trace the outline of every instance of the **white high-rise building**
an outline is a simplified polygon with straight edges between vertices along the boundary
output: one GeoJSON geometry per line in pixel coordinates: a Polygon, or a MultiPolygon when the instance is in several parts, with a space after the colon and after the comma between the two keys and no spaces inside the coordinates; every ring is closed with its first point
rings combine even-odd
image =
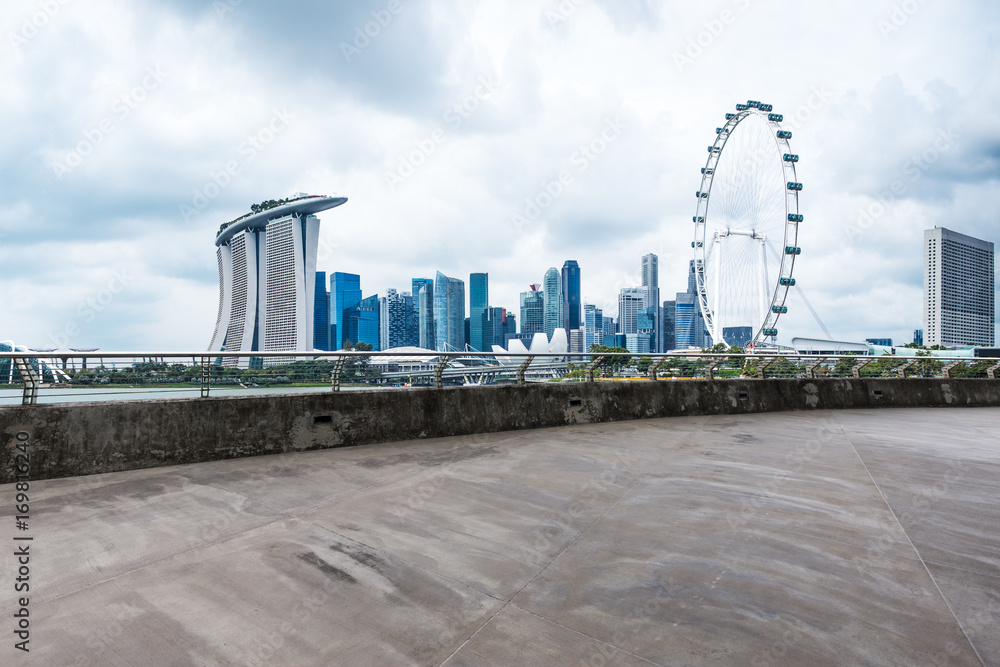
{"type": "Polygon", "coordinates": [[[939,345],[970,345],[993,346],[995,339],[994,244],[946,229],[936,227],[924,232],[924,344],[928,346],[939,345]]]}
{"type": "Polygon", "coordinates": [[[621,288],[619,296],[618,325],[618,334],[638,334],[638,313],[646,307],[647,291],[645,287],[634,287],[632,288],[621,288]]]}
{"type": "MultiPolygon", "coordinates": [[[[314,214],[341,205],[347,201],[344,197],[301,196],[280,205],[239,218],[221,227],[216,240],[220,290],[219,311],[209,351],[311,351],[313,347],[315,284],[319,220],[314,214]]],[[[248,367],[249,359],[231,357],[224,360],[227,365],[248,367]]]]}

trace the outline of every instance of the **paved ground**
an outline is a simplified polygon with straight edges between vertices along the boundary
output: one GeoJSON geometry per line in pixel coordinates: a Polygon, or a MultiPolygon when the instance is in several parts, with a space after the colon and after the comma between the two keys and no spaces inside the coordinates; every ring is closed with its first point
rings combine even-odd
{"type": "MultiPolygon", "coordinates": [[[[793,413],[665,419],[429,440],[237,460],[33,483],[31,487],[31,654],[25,657],[11,647],[13,558],[4,552],[0,663],[52,665],[482,665],[915,664],[1000,665],[1000,409],[927,409],[793,413]]],[[[0,487],[4,525],[13,526],[13,487],[0,487]]]]}

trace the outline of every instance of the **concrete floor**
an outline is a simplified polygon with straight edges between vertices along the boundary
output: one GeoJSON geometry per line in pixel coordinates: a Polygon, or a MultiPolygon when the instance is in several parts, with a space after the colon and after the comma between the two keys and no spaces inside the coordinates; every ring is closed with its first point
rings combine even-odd
{"type": "MultiPolygon", "coordinates": [[[[17,664],[62,665],[668,665],[731,664],[1000,665],[1000,408],[788,413],[663,419],[448,438],[235,460],[31,483],[31,654],[17,664]]],[[[0,664],[13,664],[13,557],[4,549],[0,664]]],[[[13,487],[0,486],[5,525],[13,526],[13,487]]]]}

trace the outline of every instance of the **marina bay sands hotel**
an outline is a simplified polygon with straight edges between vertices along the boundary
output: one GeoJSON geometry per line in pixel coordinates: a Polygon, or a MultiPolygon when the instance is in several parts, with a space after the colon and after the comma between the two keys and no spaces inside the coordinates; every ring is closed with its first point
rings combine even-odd
{"type": "MultiPolygon", "coordinates": [[[[243,216],[222,226],[216,239],[220,294],[217,320],[209,352],[313,350],[313,320],[319,221],[315,214],[341,205],[348,200],[343,197],[317,196],[299,196],[272,207],[243,216]]],[[[224,358],[226,365],[248,367],[249,358],[224,358]]]]}

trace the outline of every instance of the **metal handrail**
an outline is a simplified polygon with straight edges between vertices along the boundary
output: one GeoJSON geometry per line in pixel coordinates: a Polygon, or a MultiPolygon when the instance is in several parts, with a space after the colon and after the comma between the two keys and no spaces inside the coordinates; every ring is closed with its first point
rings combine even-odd
{"type": "MultiPolygon", "coordinates": [[[[332,392],[340,391],[345,362],[352,358],[375,360],[380,358],[421,360],[429,369],[391,371],[382,378],[419,377],[432,373],[434,387],[443,387],[443,378],[464,374],[515,374],[517,384],[524,384],[527,370],[533,360],[541,359],[532,369],[535,374],[553,373],[553,377],[566,373],[573,359],[586,358],[588,362],[585,367],[586,381],[593,382],[595,369],[602,360],[621,358],[651,361],[647,377],[656,379],[658,370],[670,361],[696,363],[695,374],[702,371],[706,379],[716,379],[716,368],[725,363],[742,362],[743,377],[750,373],[761,379],[766,378],[765,370],[780,360],[801,364],[809,362],[805,369],[797,369],[807,378],[815,378],[818,366],[846,360],[854,361],[850,374],[858,378],[863,367],[881,361],[904,362],[892,369],[898,377],[907,378],[904,371],[922,362],[937,362],[943,365],[934,372],[950,378],[952,370],[961,364],[981,363],[990,357],[901,355],[884,355],[776,353],[716,353],[701,351],[662,353],[598,352],[517,352],[417,351],[338,351],[229,352],[148,352],[97,351],[91,352],[57,351],[0,352],[0,363],[8,358],[24,388],[22,404],[28,405],[37,403],[39,389],[46,371],[66,372],[58,367],[60,361],[64,367],[69,360],[81,360],[86,369],[86,360],[99,360],[101,365],[89,367],[93,370],[103,367],[106,360],[130,360],[131,365],[164,363],[168,360],[191,360],[185,367],[198,369],[200,384],[196,378],[193,383],[203,397],[209,397],[212,383],[221,377],[212,371],[224,364],[217,363],[225,358],[227,367],[236,359],[285,360],[290,364],[299,361],[331,360],[335,363],[329,380],[332,392]],[[493,360],[494,364],[465,366],[454,364],[459,359],[493,360]],[[756,373],[747,366],[756,361],[756,373]],[[49,369],[42,369],[40,362],[44,362],[49,369]]],[[[986,370],[989,379],[996,379],[997,365],[986,370]]]]}

